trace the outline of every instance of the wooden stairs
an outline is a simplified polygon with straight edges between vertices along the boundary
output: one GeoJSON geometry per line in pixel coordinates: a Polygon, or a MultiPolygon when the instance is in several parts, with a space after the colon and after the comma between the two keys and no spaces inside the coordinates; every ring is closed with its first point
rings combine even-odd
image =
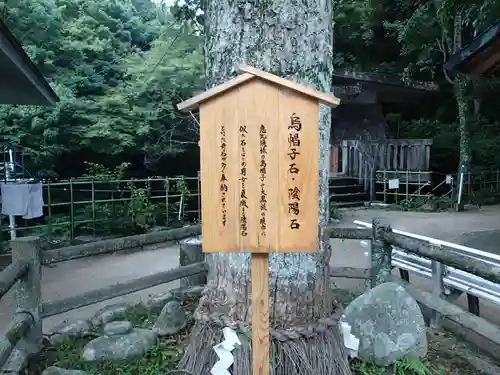
{"type": "Polygon", "coordinates": [[[366,193],[364,186],[359,183],[358,179],[351,177],[338,176],[334,177],[330,177],[329,183],[330,201],[330,205],[334,205],[339,208],[350,207],[358,207],[362,206],[369,201],[369,196],[367,191],[366,193]]]}

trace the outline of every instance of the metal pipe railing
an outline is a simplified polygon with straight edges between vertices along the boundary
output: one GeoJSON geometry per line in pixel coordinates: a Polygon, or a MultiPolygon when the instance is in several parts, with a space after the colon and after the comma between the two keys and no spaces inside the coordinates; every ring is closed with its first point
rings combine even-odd
{"type": "MultiPolygon", "coordinates": [[[[434,284],[442,284],[443,290],[445,295],[449,295],[456,294],[456,291],[464,292],[470,295],[487,300],[495,304],[500,305],[500,285],[471,274],[443,264],[443,271],[439,278],[433,277],[433,264],[440,263],[425,258],[410,254],[403,249],[392,246],[392,265],[397,268],[414,273],[422,277],[429,279],[434,280],[434,284]]],[[[477,249],[424,236],[395,229],[391,232],[401,235],[437,246],[444,246],[460,255],[486,263],[486,264],[500,268],[500,256],[477,249]]],[[[372,224],[355,219],[354,224],[361,228],[372,228],[372,224]]],[[[361,241],[363,247],[369,247],[369,241],[361,241]]],[[[438,287],[438,285],[433,285],[433,289],[438,287]]]]}

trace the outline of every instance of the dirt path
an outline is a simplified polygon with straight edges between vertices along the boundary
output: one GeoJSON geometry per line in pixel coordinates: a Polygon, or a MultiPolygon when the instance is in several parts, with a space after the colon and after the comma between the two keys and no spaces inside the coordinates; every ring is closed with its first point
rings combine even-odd
{"type": "MultiPolygon", "coordinates": [[[[121,254],[86,258],[57,264],[52,267],[43,267],[42,293],[44,302],[78,294],[120,282],[174,268],[178,266],[178,247],[172,247],[129,254],[121,254]]],[[[345,212],[341,225],[346,226],[353,226],[352,222],[357,219],[370,222],[375,216],[388,221],[394,228],[453,242],[458,242],[469,245],[468,241],[485,245],[485,249],[500,254],[500,246],[496,247],[495,238],[500,238],[500,219],[500,206],[494,206],[477,211],[461,213],[428,213],[394,212],[374,209],[366,210],[356,210],[345,212]],[[483,234],[487,234],[489,240],[485,242],[483,234]],[[479,234],[476,231],[488,231],[479,234]]],[[[64,320],[72,321],[88,316],[107,304],[142,299],[150,294],[157,293],[177,287],[178,283],[174,282],[153,288],[49,318],[44,320],[44,331],[48,330],[56,324],[64,320]]],[[[348,241],[332,240],[333,250],[331,266],[368,267],[368,258],[365,254],[366,249],[360,246],[360,241],[348,241]]],[[[0,300],[0,329],[4,329],[13,315],[13,291],[0,300]]],[[[497,308],[490,304],[482,303],[481,310],[482,316],[500,325],[500,315],[497,308]]],[[[363,290],[364,284],[358,281],[338,279],[338,287],[363,290]]],[[[424,279],[412,277],[412,282],[426,290],[430,290],[430,283],[424,279]]],[[[468,307],[466,299],[462,298],[457,303],[464,308],[468,307]]]]}

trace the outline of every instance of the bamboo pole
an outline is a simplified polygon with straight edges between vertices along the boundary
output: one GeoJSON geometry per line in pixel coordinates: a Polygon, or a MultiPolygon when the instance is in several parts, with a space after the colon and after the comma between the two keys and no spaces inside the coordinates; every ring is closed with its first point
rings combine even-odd
{"type": "Polygon", "coordinates": [[[93,229],[93,234],[95,237],[96,233],[96,229],[95,222],[96,218],[95,195],[95,183],[94,178],[92,179],[91,188],[92,210],[93,229]]]}
{"type": "Polygon", "coordinates": [[[69,185],[70,191],[70,238],[73,240],[75,237],[74,209],[74,204],[73,187],[72,180],[70,180],[70,187],[69,185]]]}
{"type": "Polygon", "coordinates": [[[49,240],[52,240],[52,213],[51,194],[51,185],[50,181],[48,181],[47,186],[47,194],[48,222],[49,236],[49,240]]]}

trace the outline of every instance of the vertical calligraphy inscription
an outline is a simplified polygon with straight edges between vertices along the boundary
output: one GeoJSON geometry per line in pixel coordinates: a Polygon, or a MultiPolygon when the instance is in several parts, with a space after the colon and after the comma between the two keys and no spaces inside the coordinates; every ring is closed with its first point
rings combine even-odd
{"type": "Polygon", "coordinates": [[[220,174],[221,172],[220,181],[220,187],[221,211],[221,223],[224,228],[227,223],[227,197],[228,189],[226,173],[227,163],[227,145],[226,128],[224,124],[221,126],[220,137],[221,142],[220,145],[220,174]]]}
{"type": "Polygon", "coordinates": [[[247,138],[248,134],[247,130],[246,125],[242,125],[239,129],[240,137],[240,162],[241,160],[240,169],[240,197],[239,201],[240,213],[240,235],[244,237],[248,236],[248,225],[247,212],[248,208],[247,185],[247,179],[248,181],[247,172],[247,138]]]}
{"type": "Polygon", "coordinates": [[[260,125],[259,137],[260,141],[260,163],[259,167],[260,191],[260,233],[262,237],[266,237],[267,221],[267,185],[267,141],[268,135],[266,127],[264,125],[260,125]]]}
{"type": "Polygon", "coordinates": [[[290,120],[288,126],[288,150],[287,155],[289,159],[288,173],[291,176],[292,184],[288,189],[288,214],[291,216],[289,225],[290,229],[295,230],[300,229],[300,197],[301,191],[293,182],[297,179],[300,172],[299,166],[300,152],[300,133],[302,129],[302,123],[300,117],[294,113],[290,116],[290,120]]]}

